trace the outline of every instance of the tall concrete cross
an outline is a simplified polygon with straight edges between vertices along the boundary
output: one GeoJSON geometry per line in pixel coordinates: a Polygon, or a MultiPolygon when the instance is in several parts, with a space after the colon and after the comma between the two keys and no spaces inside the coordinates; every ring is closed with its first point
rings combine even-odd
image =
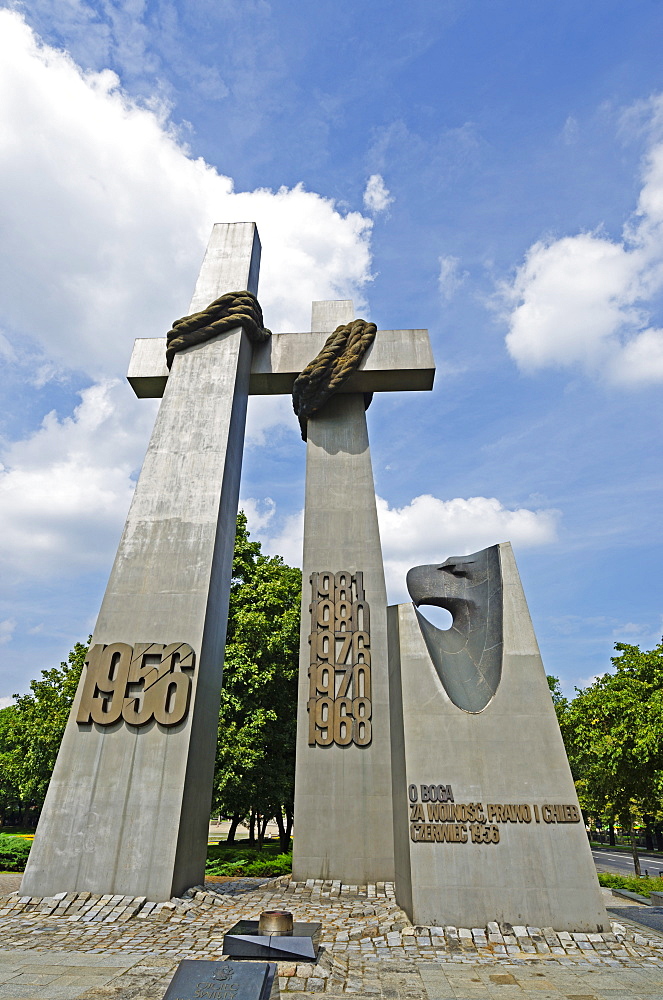
{"type": "MultiPolygon", "coordinates": [[[[133,895],[160,901],[203,881],[206,853],[231,570],[252,352],[253,348],[241,327],[176,354],[93,635],[88,666],[84,670],[56,764],[22,884],[22,893],[45,897],[64,890],[133,895]]],[[[226,291],[257,290],[261,246],[254,223],[214,226],[189,309],[197,312],[226,291]]]]}
{"type": "MultiPolygon", "coordinates": [[[[435,369],[427,330],[379,330],[359,369],[308,423],[307,446],[300,668],[295,803],[294,878],[333,878],[353,884],[394,880],[394,852],[392,822],[391,730],[388,676],[386,593],[363,393],[396,390],[431,390],[435,369]],[[347,619],[336,630],[323,626],[332,604],[343,609],[347,596],[357,599],[360,587],[366,615],[353,629],[347,619]],[[329,631],[335,631],[331,673],[329,669],[329,631]],[[349,577],[349,595],[343,593],[343,575],[349,577]],[[333,576],[329,601],[329,575],[333,576]],[[338,635],[346,629],[355,635],[338,635]]],[[[353,302],[341,300],[313,302],[311,333],[274,334],[269,341],[254,347],[249,393],[259,395],[291,392],[295,378],[319,352],[331,330],[354,319],[353,302]]],[[[128,378],[139,396],[160,396],[167,381],[163,341],[137,340],[128,378]]]]}
{"type": "MultiPolygon", "coordinates": [[[[388,669],[386,591],[363,392],[432,388],[435,368],[426,330],[379,331],[357,374],[308,421],[296,779],[293,876],[296,880],[329,879],[355,884],[395,880],[392,819],[392,737],[388,669]]],[[[328,332],[355,319],[352,301],[313,303],[312,328],[328,332]]]]}
{"type": "MultiPolygon", "coordinates": [[[[137,396],[163,398],[92,640],[90,658],[75,700],[21,888],[26,895],[50,895],[61,890],[145,895],[152,900],[165,899],[203,880],[234,535],[248,394],[290,393],[295,377],[318,352],[337,321],[338,303],[318,304],[311,334],[277,334],[261,345],[252,345],[241,328],[185,350],[175,357],[170,374],[165,363],[165,338],[137,340],[127,376],[137,396]]],[[[424,389],[432,387],[432,361],[426,331],[383,331],[344,388],[348,401],[363,399],[362,392],[398,388],[424,389]]],[[[215,224],[189,312],[195,312],[228,290],[257,291],[260,245],[254,223],[215,224]]],[[[315,442],[314,427],[326,419],[322,415],[310,421],[309,453],[315,442]]]]}

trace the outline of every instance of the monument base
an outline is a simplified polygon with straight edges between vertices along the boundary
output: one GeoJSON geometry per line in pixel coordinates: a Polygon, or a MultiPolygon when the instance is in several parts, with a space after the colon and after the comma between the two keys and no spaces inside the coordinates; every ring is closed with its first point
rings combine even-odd
{"type": "Polygon", "coordinates": [[[604,932],[609,926],[580,809],[539,651],[510,545],[506,543],[438,566],[416,568],[408,576],[408,585],[416,603],[447,606],[455,618],[451,629],[440,631],[421,618],[413,604],[388,608],[393,756],[396,899],[415,925],[482,927],[491,921],[569,931],[604,932]]]}

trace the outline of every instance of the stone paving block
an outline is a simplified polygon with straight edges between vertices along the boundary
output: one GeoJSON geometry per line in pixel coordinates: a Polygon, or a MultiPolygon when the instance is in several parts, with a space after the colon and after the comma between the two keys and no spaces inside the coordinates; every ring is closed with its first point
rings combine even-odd
{"type": "Polygon", "coordinates": [[[44,994],[39,991],[39,988],[24,988],[23,991],[16,990],[7,992],[4,986],[0,986],[0,1000],[44,1000],[44,994]]]}
{"type": "Polygon", "coordinates": [[[46,973],[22,972],[15,973],[10,982],[13,986],[46,986],[50,984],[58,978],[58,973],[46,973]]]}
{"type": "Polygon", "coordinates": [[[295,976],[289,978],[286,985],[286,989],[288,992],[301,991],[305,989],[306,984],[306,980],[295,976]]]}
{"type": "MultiPolygon", "coordinates": [[[[124,975],[134,984],[146,976],[145,962],[155,962],[148,953],[167,963],[169,976],[181,957],[220,957],[224,931],[241,916],[255,918],[264,909],[286,906],[296,910],[299,919],[322,920],[325,949],[318,965],[300,969],[305,975],[281,975],[281,980],[303,979],[287,992],[303,995],[324,991],[328,997],[342,992],[344,985],[354,994],[379,995],[380,988],[397,989],[384,981],[385,969],[402,963],[409,981],[402,991],[424,996],[417,970],[432,966],[465,974],[481,968],[524,968],[528,963],[560,971],[567,965],[577,970],[597,968],[608,974],[624,975],[629,965],[658,976],[657,986],[663,986],[661,953],[663,941],[642,933],[643,943],[636,944],[633,933],[614,925],[609,937],[601,934],[592,942],[586,934],[576,944],[569,932],[532,928],[533,938],[527,928],[494,921],[488,934],[497,935],[490,943],[486,928],[411,928],[393,899],[367,890],[354,892],[339,883],[335,898],[328,895],[332,883],[321,883],[309,889],[281,880],[235,881],[230,889],[221,885],[196,890],[166,907],[140,899],[136,919],[116,920],[126,913],[126,899],[89,897],[86,914],[102,915],[102,920],[71,921],[59,911],[50,917],[39,913],[39,900],[19,905],[14,916],[6,917],[3,926],[13,928],[11,941],[36,956],[43,947],[72,949],[98,963],[115,956],[137,966],[124,975]],[[359,940],[348,942],[351,930],[361,931],[359,940]],[[308,987],[309,980],[322,980],[322,990],[316,982],[314,992],[308,987]]],[[[504,984],[497,995],[507,1000],[504,984]]],[[[135,897],[129,897],[131,909],[135,909],[135,897]]],[[[472,983],[472,990],[481,989],[480,984],[472,983]]]]}

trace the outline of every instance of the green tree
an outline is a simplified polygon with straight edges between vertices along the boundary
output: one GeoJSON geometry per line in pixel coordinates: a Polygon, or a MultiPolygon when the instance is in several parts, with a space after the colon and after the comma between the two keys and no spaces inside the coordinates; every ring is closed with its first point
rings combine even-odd
{"type": "Polygon", "coordinates": [[[280,556],[268,557],[261,553],[260,543],[250,541],[244,512],[238,514],[229,611],[214,790],[214,810],[232,818],[229,840],[233,839],[237,823],[248,816],[257,826],[258,841],[261,845],[266,823],[273,816],[278,823],[283,851],[288,849],[292,829],[301,581],[301,571],[285,565],[280,556]]]}
{"type": "Polygon", "coordinates": [[[30,693],[23,695],[14,695],[16,702],[0,712],[0,805],[4,815],[18,812],[22,825],[35,824],[44,799],[87,652],[87,644],[76,643],[67,660],[58,667],[42,671],[41,679],[30,682],[30,693]]]}
{"type": "Polygon", "coordinates": [[[563,695],[559,679],[551,675],[547,675],[547,679],[559,725],[564,738],[564,729],[568,722],[569,702],[567,698],[563,695]]]}
{"type": "Polygon", "coordinates": [[[647,652],[634,645],[618,643],[614,646],[619,655],[611,658],[615,671],[598,678],[588,688],[579,691],[568,707],[565,724],[567,748],[582,805],[612,819],[617,818],[630,832],[635,871],[639,875],[640,869],[635,830],[639,818],[660,811],[663,765],[663,643],[647,652]]]}
{"type": "Polygon", "coordinates": [[[20,755],[17,747],[16,730],[16,705],[11,705],[0,710],[0,826],[5,824],[11,816],[21,817],[23,812],[19,789],[16,779],[15,767],[20,755]]]}
{"type": "MultiPolygon", "coordinates": [[[[285,851],[289,845],[293,814],[293,807],[301,572],[284,564],[282,558],[262,556],[260,544],[250,540],[243,512],[238,515],[229,608],[229,618],[214,789],[214,808],[234,818],[234,825],[247,816],[257,822],[260,843],[268,818],[276,817],[285,851]]],[[[88,649],[87,645],[78,642],[60,667],[43,671],[41,679],[30,682],[30,693],[16,697],[16,703],[0,711],[0,824],[7,815],[16,816],[23,825],[36,822],[45,796],[88,649]]]]}

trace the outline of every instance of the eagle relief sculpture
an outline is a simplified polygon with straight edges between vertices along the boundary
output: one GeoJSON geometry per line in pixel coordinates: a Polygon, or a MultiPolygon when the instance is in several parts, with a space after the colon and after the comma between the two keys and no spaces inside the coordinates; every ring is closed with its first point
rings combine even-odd
{"type": "Polygon", "coordinates": [[[495,695],[502,676],[503,632],[502,621],[503,596],[499,546],[495,545],[470,555],[450,558],[441,564],[424,565],[413,568],[407,573],[407,587],[415,606],[419,625],[430,656],[441,682],[450,699],[458,708],[470,713],[480,713],[495,695]],[[448,609],[453,619],[451,627],[445,630],[435,626],[418,610],[421,605],[430,605],[448,609]]]}

